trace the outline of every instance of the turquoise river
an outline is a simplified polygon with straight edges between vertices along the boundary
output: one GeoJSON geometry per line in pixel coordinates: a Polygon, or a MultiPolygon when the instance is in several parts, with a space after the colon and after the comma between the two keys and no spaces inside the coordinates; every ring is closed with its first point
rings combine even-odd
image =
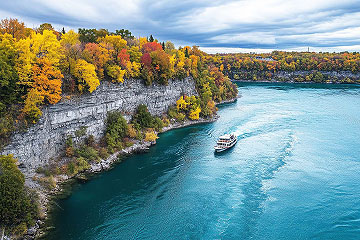
{"type": "Polygon", "coordinates": [[[82,240],[129,239],[246,239],[275,240],[332,239],[337,240],[360,239],[360,87],[346,85],[280,84],[238,83],[239,91],[242,97],[235,103],[219,106],[220,119],[215,122],[174,130],[161,134],[157,144],[147,153],[129,156],[112,170],[98,175],[86,183],[76,185],[69,197],[57,201],[58,206],[52,215],[54,228],[46,239],[82,240]],[[221,154],[214,154],[213,147],[218,136],[228,132],[236,132],[240,139],[234,148],[221,154]]]}

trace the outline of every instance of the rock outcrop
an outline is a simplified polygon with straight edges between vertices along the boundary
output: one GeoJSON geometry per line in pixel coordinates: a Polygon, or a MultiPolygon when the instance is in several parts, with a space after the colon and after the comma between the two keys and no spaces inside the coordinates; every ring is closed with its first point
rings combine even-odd
{"type": "Polygon", "coordinates": [[[145,104],[153,115],[160,115],[167,111],[168,107],[175,104],[177,99],[183,94],[190,95],[196,95],[195,83],[192,78],[186,78],[182,80],[170,80],[167,86],[160,85],[146,86],[141,81],[136,79],[130,79],[121,84],[114,84],[107,82],[103,82],[93,93],[70,99],[63,99],[60,103],[46,107],[42,110],[43,114],[38,123],[31,127],[26,132],[20,133],[16,133],[12,136],[11,143],[5,147],[1,154],[13,154],[19,161],[21,170],[25,173],[29,173],[34,172],[36,168],[48,164],[63,154],[65,147],[65,140],[68,135],[74,136],[77,131],[85,131],[87,135],[92,135],[97,139],[102,138],[105,127],[105,121],[108,111],[120,110],[128,120],[139,104],[145,104]]]}
{"type": "MultiPolygon", "coordinates": [[[[297,82],[299,77],[303,79],[301,82],[305,82],[309,81],[304,78],[311,74],[321,73],[323,78],[321,82],[326,83],[324,82],[331,83],[349,83],[349,81],[352,83],[359,83],[360,79],[360,73],[354,73],[350,71],[293,71],[289,72],[285,71],[278,71],[272,74],[271,79],[267,78],[268,71],[249,71],[244,70],[240,71],[230,73],[232,79],[236,80],[254,82],[259,82],[263,81],[268,82],[297,82]],[[240,79],[234,77],[236,74],[240,74],[240,79]],[[253,76],[256,76],[257,80],[253,80],[253,76]],[[248,77],[244,77],[244,75],[248,77]]],[[[310,82],[317,82],[313,78],[310,82]]]]}

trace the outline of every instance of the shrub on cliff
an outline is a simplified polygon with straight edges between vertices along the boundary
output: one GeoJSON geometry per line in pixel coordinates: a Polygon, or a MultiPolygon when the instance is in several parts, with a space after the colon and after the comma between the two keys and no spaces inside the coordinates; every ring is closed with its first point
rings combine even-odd
{"type": "Polygon", "coordinates": [[[106,122],[105,140],[110,150],[117,149],[121,149],[123,146],[122,142],[123,138],[127,136],[128,132],[128,126],[127,122],[121,114],[120,112],[114,111],[115,112],[110,112],[107,117],[106,122]]]}
{"type": "Polygon", "coordinates": [[[10,231],[14,231],[19,226],[30,226],[34,224],[34,220],[38,215],[38,206],[36,196],[28,189],[24,186],[25,180],[24,175],[20,171],[16,165],[16,161],[12,155],[0,155],[0,223],[0,227],[4,227],[10,231]]]}
{"type": "Polygon", "coordinates": [[[164,126],[164,122],[160,118],[156,116],[152,116],[150,112],[148,110],[146,105],[142,104],[138,106],[137,110],[132,119],[132,127],[137,128],[135,129],[140,130],[148,128],[153,128],[158,132],[160,132],[164,126]]]}
{"type": "Polygon", "coordinates": [[[81,157],[74,159],[70,161],[67,165],[66,170],[66,174],[70,176],[76,175],[77,173],[82,172],[89,168],[90,168],[90,164],[87,162],[85,158],[81,157]]]}
{"type": "Polygon", "coordinates": [[[152,128],[154,124],[154,119],[153,117],[148,110],[146,105],[143,104],[139,105],[135,114],[133,117],[132,121],[135,126],[141,129],[148,128],[152,128]]]}
{"type": "Polygon", "coordinates": [[[155,139],[158,139],[158,137],[156,133],[152,130],[148,131],[145,133],[145,141],[149,142],[153,142],[157,140],[155,139]]]}
{"type": "Polygon", "coordinates": [[[100,158],[98,152],[94,147],[87,145],[83,145],[76,149],[75,152],[75,156],[80,158],[84,158],[86,160],[90,162],[93,161],[98,161],[100,158]]]}

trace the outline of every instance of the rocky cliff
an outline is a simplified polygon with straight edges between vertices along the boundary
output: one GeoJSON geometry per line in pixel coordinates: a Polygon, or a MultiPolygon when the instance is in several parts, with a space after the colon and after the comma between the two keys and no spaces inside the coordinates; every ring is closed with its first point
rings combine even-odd
{"type": "Polygon", "coordinates": [[[266,75],[270,72],[264,71],[249,71],[243,70],[234,72],[236,71],[230,73],[230,77],[235,80],[255,81],[269,81],[278,82],[276,81],[285,82],[294,82],[301,81],[299,82],[309,81],[304,78],[312,73],[313,75],[310,79],[311,82],[346,83],[360,83],[360,73],[354,73],[350,71],[296,71],[290,72],[282,71],[278,71],[272,74],[270,78],[266,75]],[[322,77],[315,80],[314,75],[317,73],[321,73],[322,77]],[[257,78],[254,80],[254,75],[257,78]]]}
{"type": "MultiPolygon", "coordinates": [[[[333,81],[341,80],[347,78],[354,80],[356,80],[360,79],[360,73],[353,73],[350,71],[338,71],[340,72],[334,71],[319,71],[324,77],[332,80],[333,81]]],[[[303,76],[304,77],[310,74],[315,72],[311,71],[297,71],[291,72],[279,71],[274,75],[274,79],[281,79],[285,80],[290,81],[299,76],[303,76]]]]}
{"type": "Polygon", "coordinates": [[[186,78],[182,80],[169,80],[169,84],[166,86],[159,85],[145,86],[141,80],[130,79],[121,84],[114,84],[107,82],[103,82],[93,93],[70,99],[63,99],[59,104],[48,106],[43,109],[43,115],[37,124],[31,127],[25,133],[17,133],[12,136],[11,143],[5,147],[1,154],[13,154],[19,161],[21,170],[25,173],[29,173],[34,172],[37,167],[45,165],[57,158],[64,152],[65,146],[65,140],[68,135],[74,135],[80,128],[88,135],[92,135],[97,139],[101,138],[104,132],[106,115],[109,111],[118,110],[124,113],[125,118],[130,119],[131,114],[134,112],[139,104],[145,104],[153,115],[160,115],[167,111],[168,107],[175,104],[177,99],[183,94],[190,95],[196,95],[195,83],[192,78],[186,78]]]}

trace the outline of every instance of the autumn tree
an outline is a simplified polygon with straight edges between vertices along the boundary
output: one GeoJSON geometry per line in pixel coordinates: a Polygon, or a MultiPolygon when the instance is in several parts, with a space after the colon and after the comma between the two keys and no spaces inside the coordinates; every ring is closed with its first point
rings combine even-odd
{"type": "Polygon", "coordinates": [[[142,52],[144,53],[148,53],[159,50],[162,50],[162,48],[161,44],[160,44],[156,42],[147,42],[149,43],[145,43],[142,47],[142,52]]]}
{"type": "Polygon", "coordinates": [[[151,67],[152,60],[150,54],[148,53],[146,53],[142,55],[141,58],[141,63],[142,63],[144,67],[149,68],[151,67]]]}
{"type": "Polygon", "coordinates": [[[151,131],[147,131],[145,134],[145,138],[144,140],[148,142],[155,142],[157,138],[158,139],[159,138],[156,133],[152,130],[151,131]]]}
{"type": "Polygon", "coordinates": [[[15,61],[15,64],[17,71],[19,79],[19,84],[29,86],[31,81],[33,66],[36,62],[38,58],[46,57],[55,68],[59,67],[60,61],[64,56],[61,50],[61,46],[56,36],[53,32],[48,30],[44,30],[43,34],[37,33],[32,33],[31,36],[20,40],[16,43],[16,47],[18,56],[15,61]]]}
{"type": "Polygon", "coordinates": [[[88,90],[90,93],[94,91],[100,84],[100,82],[96,74],[95,67],[93,64],[89,63],[82,59],[77,59],[73,74],[76,77],[77,81],[78,89],[81,94],[84,90],[88,90]]]}
{"type": "Polygon", "coordinates": [[[189,103],[185,101],[185,97],[183,96],[181,96],[176,102],[176,106],[178,111],[186,111],[187,109],[187,105],[188,107],[189,103]]]}
{"type": "Polygon", "coordinates": [[[130,53],[129,55],[126,49],[122,49],[118,55],[117,58],[117,60],[121,67],[124,69],[126,68],[127,62],[131,61],[130,60],[130,53]]]}
{"type": "Polygon", "coordinates": [[[101,80],[104,76],[104,67],[107,62],[111,59],[110,56],[109,50],[100,45],[96,43],[88,43],[85,45],[85,49],[84,49],[82,54],[85,60],[93,64],[96,68],[97,74],[98,72],[98,76],[101,80]]]}
{"type": "Polygon", "coordinates": [[[108,36],[110,35],[105,35],[107,36],[98,39],[98,41],[102,47],[106,48],[113,57],[115,60],[116,58],[122,49],[126,48],[127,44],[127,41],[121,38],[123,37],[115,35],[108,36]]]}
{"type": "Polygon", "coordinates": [[[42,34],[44,31],[45,30],[54,31],[54,30],[53,26],[49,23],[44,23],[42,24],[41,24],[37,30],[38,32],[42,34]]]}
{"type": "Polygon", "coordinates": [[[139,40],[139,46],[141,50],[143,46],[143,45],[147,43],[148,41],[146,37],[140,37],[139,40]]]}
{"type": "Polygon", "coordinates": [[[64,54],[64,58],[61,61],[61,63],[62,69],[68,73],[70,73],[72,68],[76,65],[75,64],[76,60],[81,56],[81,47],[79,38],[79,34],[75,33],[72,29],[66,33],[64,33],[61,37],[60,43],[62,47],[62,50],[64,54]]]}
{"type": "Polygon", "coordinates": [[[120,66],[112,64],[107,66],[107,72],[108,76],[112,79],[113,82],[117,82],[120,83],[124,82],[124,76],[126,72],[126,70],[122,70],[120,66]]]}
{"type": "Polygon", "coordinates": [[[154,69],[156,74],[156,78],[159,82],[160,83],[165,85],[168,83],[168,79],[172,77],[171,75],[170,66],[170,62],[169,55],[162,50],[158,50],[151,52],[151,54],[150,55],[152,59],[152,65],[154,69]]]}
{"type": "Polygon", "coordinates": [[[131,62],[135,62],[139,63],[141,62],[141,58],[142,54],[139,48],[140,47],[134,46],[131,47],[131,48],[126,51],[129,53],[131,62]]]}
{"type": "Polygon", "coordinates": [[[201,108],[199,107],[194,108],[196,109],[191,109],[189,114],[189,118],[192,120],[197,120],[199,119],[199,115],[201,111],[201,108]]]}
{"type": "Polygon", "coordinates": [[[11,35],[13,36],[11,37],[18,39],[25,38],[27,31],[24,22],[20,22],[18,19],[10,18],[8,19],[2,19],[0,22],[0,33],[3,34],[7,33],[11,35]]]}
{"type": "Polygon", "coordinates": [[[59,64],[60,60],[63,56],[61,49],[60,41],[58,41],[57,37],[53,32],[53,31],[48,30],[44,30],[42,34],[38,33],[36,34],[32,34],[31,39],[31,50],[34,55],[38,58],[43,57],[47,57],[50,62],[55,66],[57,67],[59,64]]]}
{"type": "Polygon", "coordinates": [[[36,89],[38,91],[39,95],[43,97],[46,103],[54,104],[58,102],[61,98],[61,90],[62,80],[63,76],[60,70],[54,68],[49,60],[45,57],[43,58],[39,58],[36,63],[33,67],[33,74],[31,87],[36,89]]]}
{"type": "Polygon", "coordinates": [[[165,44],[165,49],[168,53],[168,50],[170,52],[175,49],[175,47],[173,43],[169,41],[168,40],[165,44]]]}
{"type": "Polygon", "coordinates": [[[22,115],[24,115],[26,119],[32,123],[36,123],[42,115],[42,111],[40,109],[41,104],[43,103],[44,97],[38,92],[36,88],[31,88],[28,92],[25,99],[24,107],[22,110],[22,115]]]}

